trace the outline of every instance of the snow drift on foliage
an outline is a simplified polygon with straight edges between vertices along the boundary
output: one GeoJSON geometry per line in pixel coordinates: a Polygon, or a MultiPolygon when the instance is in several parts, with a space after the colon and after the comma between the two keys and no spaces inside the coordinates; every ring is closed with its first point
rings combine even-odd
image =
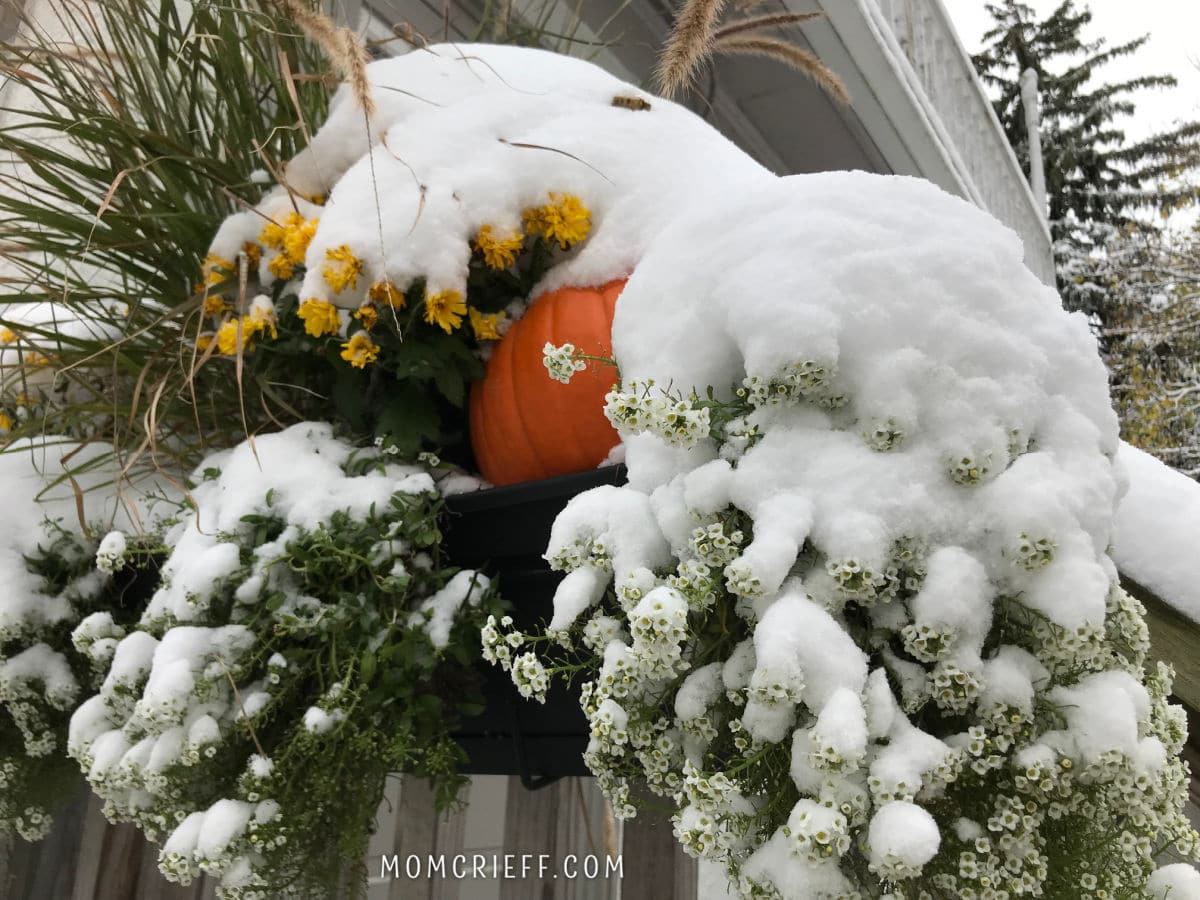
{"type": "Polygon", "coordinates": [[[1200,538],[1200,484],[1138,449],[1124,444],[1119,456],[1128,473],[1130,488],[1118,508],[1112,556],[1121,571],[1195,621],[1200,623],[1200,554],[1196,551],[1200,538]]]}
{"type": "MultiPolygon", "coordinates": [[[[984,213],[922,181],[847,172],[748,182],[731,198],[677,217],[639,260],[617,308],[613,331],[621,382],[609,397],[608,413],[624,438],[630,484],[580,495],[558,519],[546,558],[567,572],[550,634],[606,640],[582,698],[593,729],[587,760],[620,813],[631,816],[630,779],[642,780],[677,803],[676,834],[690,853],[725,864],[744,896],[807,898],[874,896],[977,896],[986,887],[1084,897],[1096,885],[1114,897],[1146,885],[1154,841],[1164,840],[1194,854],[1197,839],[1182,816],[1181,719],[1166,703],[1167,680],[1141,669],[1147,642],[1137,603],[1122,592],[1108,550],[1124,481],[1106,375],[1084,317],[1062,313],[1058,297],[1023,267],[1020,240],[984,213]],[[653,511],[659,530],[612,528],[615,505],[653,511]],[[1062,821],[1091,848],[1124,847],[1123,862],[1092,860],[1058,835],[1062,821]],[[673,571],[660,563],[662,541],[671,547],[673,571]],[[722,660],[724,688],[709,683],[722,660]]],[[[519,685],[535,665],[526,653],[512,669],[519,685]]],[[[502,638],[485,632],[485,653],[502,638]]]]}
{"type": "MultiPolygon", "coordinates": [[[[632,271],[650,241],[698,191],[728,191],[732,182],[769,179],[771,175],[697,116],[672,102],[656,98],[584,61],[526,47],[437,45],[371,64],[367,70],[377,111],[368,124],[347,88],[339,89],[327,120],[308,147],[285,169],[286,188],[275,189],[256,209],[229,218],[213,242],[210,253],[230,261],[262,231],[264,217],[279,219],[295,210],[319,223],[305,255],[306,275],[299,295],[353,308],[363,303],[370,284],[385,280],[403,290],[416,278],[426,278],[428,291],[464,290],[472,239],[485,224],[504,235],[521,227],[521,211],[545,202],[548,191],[576,195],[591,209],[594,230],[576,257],[553,269],[544,287],[603,283],[632,271]],[[334,293],[321,276],[328,252],[345,245],[362,261],[364,274],[357,287],[334,293]],[[634,110],[612,105],[616,96],[647,100],[650,109],[634,110]],[[322,207],[307,202],[302,196],[329,196],[322,207]]],[[[272,282],[270,254],[263,254],[259,274],[264,283],[272,282]]]]}

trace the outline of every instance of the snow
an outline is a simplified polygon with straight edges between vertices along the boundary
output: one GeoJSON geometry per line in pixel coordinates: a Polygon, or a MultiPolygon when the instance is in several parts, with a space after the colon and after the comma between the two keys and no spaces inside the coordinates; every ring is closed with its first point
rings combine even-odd
{"type": "Polygon", "coordinates": [[[1200,554],[1195,551],[1200,534],[1200,484],[1165,465],[1150,455],[1124,443],[1118,457],[1128,473],[1129,489],[1118,507],[1112,556],[1121,572],[1193,620],[1200,623],[1200,554]]]}
{"type": "Polygon", "coordinates": [[[383,509],[394,492],[423,493],[436,489],[430,476],[418,467],[393,464],[355,476],[348,476],[343,469],[355,448],[333,436],[332,426],[321,423],[301,423],[277,433],[262,435],[207,458],[196,473],[196,484],[190,495],[194,508],[165,538],[173,553],[163,568],[163,583],[151,599],[143,621],[170,616],[180,622],[196,621],[205,612],[196,599],[210,595],[216,585],[241,567],[238,545],[222,536],[245,530],[244,517],[253,515],[278,517],[286,529],[274,543],[257,548],[256,558],[268,562],[299,529],[314,530],[338,511],[360,521],[376,509],[383,509]],[[217,477],[205,478],[204,471],[219,470],[217,477]]]}
{"type": "Polygon", "coordinates": [[[69,619],[73,614],[67,597],[44,595],[40,579],[28,570],[23,557],[37,554],[39,545],[49,548],[51,536],[43,522],[56,522],[67,531],[78,533],[86,522],[111,522],[134,530],[148,513],[162,484],[147,478],[116,493],[109,486],[119,470],[117,462],[103,459],[112,449],[99,441],[84,445],[65,439],[47,437],[14,441],[0,452],[0,494],[4,499],[4,514],[0,519],[0,582],[6,586],[0,597],[0,634],[35,630],[69,619]],[[78,497],[72,484],[64,478],[69,469],[80,492],[78,497]],[[80,509],[81,504],[85,523],[79,523],[80,509]]]}
{"type": "Polygon", "coordinates": [[[931,815],[923,808],[910,802],[894,801],[881,807],[871,820],[867,838],[870,862],[877,865],[884,864],[889,857],[893,857],[910,868],[919,868],[934,857],[940,845],[940,834],[937,824],[931,815]]]}
{"type": "Polygon", "coordinates": [[[1150,900],[1200,900],[1200,872],[1188,864],[1176,863],[1161,867],[1152,874],[1147,886],[1150,900]]]}
{"type": "MultiPolygon", "coordinates": [[[[426,278],[428,292],[464,289],[473,238],[485,223],[504,233],[519,228],[521,210],[547,202],[548,190],[582,197],[592,213],[593,235],[572,257],[552,271],[537,292],[568,284],[599,284],[632,271],[650,243],[702,183],[725,190],[742,180],[767,180],[771,175],[691,111],[652,96],[588,63],[548,52],[517,47],[436,45],[398,57],[374,62],[366,69],[377,111],[368,126],[347,88],[339,90],[326,121],[308,146],[285,168],[284,179],[298,195],[329,195],[323,208],[294,200],[306,219],[320,219],[305,259],[307,271],[299,296],[327,300],[348,309],[359,306],[370,284],[384,279],[404,290],[417,278],[426,278]],[[327,251],[346,244],[364,265],[358,286],[335,294],[321,277],[327,251]],[[612,105],[617,96],[646,98],[651,109],[635,111],[612,105]]],[[[293,211],[292,199],[278,188],[254,209],[228,219],[214,240],[210,252],[232,260],[245,241],[255,240],[264,220],[293,211]]],[[[259,277],[270,281],[265,253],[259,277]]]]}
{"type": "Polygon", "coordinates": [[[473,570],[463,570],[456,573],[445,586],[423,601],[410,618],[410,624],[426,628],[434,648],[443,649],[449,642],[451,629],[464,602],[475,607],[489,587],[491,581],[485,576],[473,570]]]}
{"type": "MultiPolygon", "coordinates": [[[[629,278],[615,313],[612,344],[622,380],[606,407],[624,443],[629,484],[576,496],[556,522],[547,558],[570,575],[555,601],[555,634],[593,605],[618,557],[643,553],[637,565],[653,570],[679,563],[670,602],[703,611],[707,602],[686,576],[702,560],[732,594],[754,637],[693,673],[687,652],[675,656],[666,672],[683,674],[662,697],[663,668],[636,652],[615,683],[608,651],[594,702],[593,735],[610,690],[634,723],[639,693],[673,701],[677,719],[696,719],[710,702],[717,662],[727,691],[746,691],[739,722],[756,745],[791,741],[791,775],[804,799],[863,789],[855,769],[866,766],[869,858],[880,878],[910,878],[939,851],[941,830],[920,804],[938,796],[968,750],[970,733],[930,733],[914,725],[911,712],[930,702],[949,712],[1032,710],[1040,693],[1064,711],[1064,728],[1039,737],[1084,764],[1116,749],[1152,778],[1164,769],[1163,745],[1149,736],[1148,693],[1127,671],[1098,671],[1060,683],[1064,662],[1101,639],[1116,589],[1116,568],[1107,554],[1114,537],[1114,510],[1127,485],[1105,371],[1084,316],[1063,313],[1057,295],[1024,267],[1017,237],[984,213],[917,180],[850,172],[747,180],[736,190],[691,206],[651,241],[629,278]],[[1046,636],[1044,648],[988,647],[1000,603],[1020,605],[1046,636]],[[663,420],[711,391],[718,401],[748,405],[716,441],[704,426],[663,420]],[[717,561],[701,534],[729,510],[751,523],[753,539],[717,561]],[[842,611],[852,603],[865,610],[875,633],[867,638],[884,668],[870,662],[842,611]],[[888,633],[926,644],[903,657],[887,645],[888,633]],[[904,579],[917,586],[903,603],[895,599],[904,579]]],[[[818,882],[779,834],[748,839],[751,853],[735,866],[743,878],[768,881],[787,896],[821,896],[818,882]]],[[[620,570],[614,584],[636,640],[644,606],[624,600],[620,570]]],[[[662,589],[640,579],[639,596],[655,597],[662,589]]]]}

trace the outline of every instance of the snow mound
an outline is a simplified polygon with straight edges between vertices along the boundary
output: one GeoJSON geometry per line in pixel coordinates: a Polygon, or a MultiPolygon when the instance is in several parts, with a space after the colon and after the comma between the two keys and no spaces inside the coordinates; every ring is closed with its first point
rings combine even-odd
{"type": "MultiPolygon", "coordinates": [[[[279,222],[296,212],[314,224],[300,297],[326,300],[350,309],[364,303],[369,285],[385,281],[404,291],[415,279],[425,279],[427,292],[464,290],[473,239],[486,224],[501,236],[521,229],[521,211],[546,202],[548,192],[579,196],[591,211],[593,231],[576,256],[555,267],[543,288],[605,283],[634,269],[650,239],[674,218],[702,184],[728,191],[730,183],[772,178],[765,170],[688,109],[645,93],[586,62],[543,51],[490,45],[437,45],[367,67],[377,111],[369,123],[345,87],[335,96],[329,116],[308,147],[287,166],[283,182],[255,208],[228,218],[209,251],[216,257],[233,261],[246,243],[257,241],[266,218],[279,222]],[[355,284],[335,292],[322,276],[329,252],[347,246],[364,267],[355,284]],[[645,102],[641,110],[613,104],[619,96],[645,102]]],[[[272,253],[264,252],[258,273],[264,285],[273,281],[272,253]]]]}

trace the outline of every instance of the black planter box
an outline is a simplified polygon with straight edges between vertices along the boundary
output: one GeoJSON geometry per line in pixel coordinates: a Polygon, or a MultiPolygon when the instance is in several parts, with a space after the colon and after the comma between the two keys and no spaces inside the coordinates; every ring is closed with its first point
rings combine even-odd
{"type": "MultiPolygon", "coordinates": [[[[572,496],[599,485],[625,483],[625,467],[613,466],[577,474],[448,497],[445,502],[450,515],[444,530],[444,548],[454,565],[480,569],[498,580],[499,591],[513,606],[511,613],[518,627],[527,632],[550,621],[554,591],[563,575],[552,571],[543,559],[554,519],[572,496]]],[[[486,709],[481,715],[464,720],[454,736],[470,758],[463,771],[472,774],[519,774],[527,787],[538,787],[562,776],[589,774],[581,760],[588,741],[588,724],[578,704],[578,693],[557,682],[552,685],[544,705],[521,697],[506,672],[484,663],[481,672],[486,709]]]]}

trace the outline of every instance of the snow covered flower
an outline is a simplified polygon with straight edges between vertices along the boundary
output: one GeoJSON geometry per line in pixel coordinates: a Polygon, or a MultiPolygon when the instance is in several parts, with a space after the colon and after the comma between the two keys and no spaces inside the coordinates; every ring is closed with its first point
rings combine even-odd
{"type": "Polygon", "coordinates": [[[342,344],[341,358],[350,363],[353,367],[362,369],[377,360],[380,350],[380,346],[374,343],[365,331],[360,331],[351,336],[350,340],[342,344]]]}
{"type": "Polygon", "coordinates": [[[306,333],[313,337],[320,337],[337,333],[341,327],[341,319],[338,309],[332,304],[327,301],[314,298],[310,298],[303,301],[297,309],[297,315],[304,321],[306,333]]]}
{"type": "Polygon", "coordinates": [[[591,212],[576,195],[550,192],[550,203],[526,209],[522,214],[527,232],[539,235],[549,241],[557,241],[562,250],[585,239],[591,230],[591,212]]]}
{"type": "Polygon", "coordinates": [[[427,294],[425,300],[424,321],[440,328],[448,334],[460,327],[463,318],[467,313],[467,305],[460,291],[454,290],[448,290],[431,294],[427,294]]]}
{"type": "Polygon", "coordinates": [[[96,554],[96,567],[106,573],[114,573],[124,568],[126,563],[125,557],[127,546],[125,535],[119,531],[110,531],[101,541],[96,554]]]}
{"type": "Polygon", "coordinates": [[[271,339],[277,339],[277,320],[276,311],[273,303],[269,297],[263,294],[259,294],[253,298],[243,322],[243,327],[253,336],[269,332],[271,339]]]}
{"type": "Polygon", "coordinates": [[[344,244],[337,247],[326,249],[326,261],[322,268],[322,276],[326,284],[336,293],[341,293],[347,289],[354,289],[363,267],[362,261],[356,256],[348,245],[344,244]]]}
{"type": "Polygon", "coordinates": [[[585,371],[587,364],[585,360],[575,359],[576,349],[573,344],[567,343],[557,346],[548,341],[543,348],[543,363],[547,370],[549,377],[564,384],[568,384],[576,372],[585,371]]]}
{"type": "Polygon", "coordinates": [[[494,269],[505,269],[513,265],[522,248],[524,235],[518,231],[505,238],[498,237],[490,224],[485,224],[481,228],[475,240],[475,247],[482,253],[486,265],[494,269]]]}
{"type": "Polygon", "coordinates": [[[236,270],[234,264],[228,259],[215,254],[207,254],[202,263],[202,284],[206,286],[217,286],[234,277],[236,270]]]}
{"type": "Polygon", "coordinates": [[[406,301],[404,293],[389,281],[375,281],[368,290],[368,300],[377,307],[387,307],[393,309],[402,309],[405,305],[406,301]]]}
{"type": "Polygon", "coordinates": [[[5,345],[16,342],[19,339],[17,333],[10,328],[6,327],[0,327],[0,345],[5,345]]]}

